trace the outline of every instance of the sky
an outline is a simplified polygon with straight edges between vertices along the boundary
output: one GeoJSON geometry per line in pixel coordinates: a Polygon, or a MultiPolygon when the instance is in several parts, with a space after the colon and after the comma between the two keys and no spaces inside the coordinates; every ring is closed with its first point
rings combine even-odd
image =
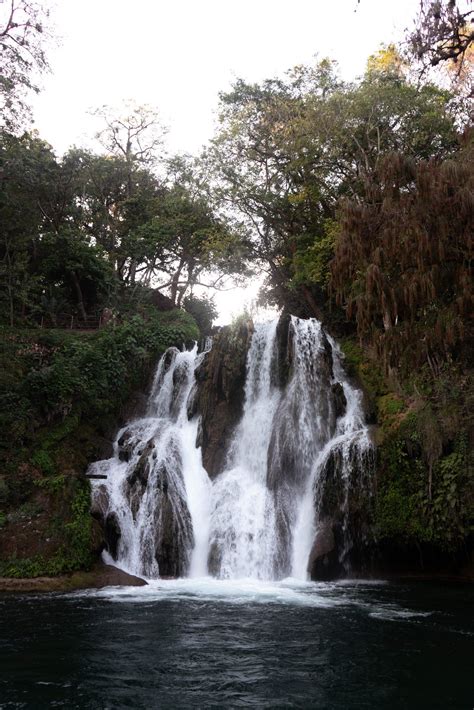
{"type": "MultiPolygon", "coordinates": [[[[415,18],[419,0],[301,0],[43,0],[51,8],[58,42],[47,51],[52,72],[43,79],[43,90],[33,101],[35,125],[41,135],[61,154],[72,145],[95,147],[92,139],[99,126],[88,111],[103,105],[119,105],[122,100],[133,100],[140,104],[149,104],[158,110],[163,123],[168,126],[167,147],[170,152],[199,153],[201,148],[212,136],[215,127],[219,92],[227,90],[238,76],[251,82],[278,76],[297,64],[310,64],[326,56],[338,60],[343,78],[354,78],[363,72],[367,57],[383,43],[400,40],[415,18]]],[[[242,302],[256,290],[253,286],[247,296],[241,289],[218,297],[225,320],[242,308],[242,302]]]]}

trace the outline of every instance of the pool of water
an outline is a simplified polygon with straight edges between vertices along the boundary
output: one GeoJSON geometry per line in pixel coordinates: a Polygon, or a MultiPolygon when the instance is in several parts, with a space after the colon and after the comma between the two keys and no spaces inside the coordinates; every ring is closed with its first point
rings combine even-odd
{"type": "Polygon", "coordinates": [[[405,585],[368,582],[304,583],[289,579],[275,584],[251,581],[227,582],[205,579],[156,582],[141,588],[114,588],[70,594],[0,595],[0,708],[241,708],[415,708],[474,708],[473,658],[474,637],[473,586],[423,583],[405,585]]]}

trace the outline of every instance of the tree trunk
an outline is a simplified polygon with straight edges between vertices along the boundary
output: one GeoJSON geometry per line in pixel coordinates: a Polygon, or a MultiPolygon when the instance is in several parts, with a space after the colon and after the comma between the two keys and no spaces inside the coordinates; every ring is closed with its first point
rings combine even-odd
{"type": "Polygon", "coordinates": [[[178,305],[176,303],[179,281],[180,277],[183,266],[183,262],[181,260],[177,270],[174,274],[172,278],[170,290],[170,297],[174,306],[178,305]]]}
{"type": "Polygon", "coordinates": [[[131,286],[135,284],[136,273],[137,267],[137,260],[132,258],[131,263],[129,269],[128,278],[128,282],[131,286]]]}
{"type": "Polygon", "coordinates": [[[74,270],[71,274],[73,283],[76,293],[78,309],[81,316],[84,322],[87,320],[87,316],[84,304],[82,291],[80,285],[79,279],[76,272],[74,270]]]}

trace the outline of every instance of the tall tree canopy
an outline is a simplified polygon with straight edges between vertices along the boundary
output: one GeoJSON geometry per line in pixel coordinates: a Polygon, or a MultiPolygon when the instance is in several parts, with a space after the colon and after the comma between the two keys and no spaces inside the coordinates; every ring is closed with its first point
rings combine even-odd
{"type": "Polygon", "coordinates": [[[344,201],[341,213],[341,229],[331,269],[331,286],[340,304],[344,306],[349,318],[355,318],[360,339],[375,348],[387,370],[428,363],[434,375],[438,375],[441,363],[459,353],[461,343],[470,341],[466,332],[474,303],[472,284],[472,274],[474,222],[474,143],[472,134],[466,138],[465,145],[456,157],[442,161],[426,160],[417,162],[399,153],[391,153],[385,157],[363,199],[344,201]]]}
{"type": "Polygon", "coordinates": [[[10,131],[17,130],[26,124],[29,114],[27,98],[30,91],[38,92],[37,76],[49,68],[45,52],[45,43],[49,13],[41,4],[28,0],[5,0],[0,6],[0,126],[10,131]]]}
{"type": "Polygon", "coordinates": [[[252,235],[253,255],[264,264],[268,275],[267,297],[278,302],[290,299],[295,288],[302,292],[311,312],[319,315],[318,298],[322,283],[312,281],[310,274],[312,257],[317,257],[324,272],[332,254],[340,198],[363,195],[386,155],[397,150],[413,160],[442,158],[457,148],[457,137],[453,117],[449,112],[449,93],[429,84],[418,87],[405,77],[402,64],[394,51],[385,50],[369,60],[367,72],[358,83],[348,84],[339,81],[333,62],[325,60],[314,68],[298,67],[283,80],[270,80],[258,85],[250,85],[238,80],[233,91],[221,96],[221,128],[207,156],[216,184],[215,195],[225,210],[227,205],[238,210],[242,221],[252,235]]]}
{"type": "Polygon", "coordinates": [[[127,294],[141,293],[139,286],[164,290],[178,307],[199,285],[219,289],[230,275],[238,276],[245,272],[245,244],[240,233],[216,215],[206,193],[183,160],[172,161],[165,176],[159,179],[154,172],[136,159],[118,155],[99,155],[80,149],[72,149],[58,160],[50,147],[33,133],[18,137],[3,131],[0,137],[0,215],[3,223],[0,238],[0,267],[2,279],[0,290],[0,309],[3,318],[11,321],[44,313],[55,320],[60,312],[72,312],[84,319],[106,305],[111,306],[127,294]]]}

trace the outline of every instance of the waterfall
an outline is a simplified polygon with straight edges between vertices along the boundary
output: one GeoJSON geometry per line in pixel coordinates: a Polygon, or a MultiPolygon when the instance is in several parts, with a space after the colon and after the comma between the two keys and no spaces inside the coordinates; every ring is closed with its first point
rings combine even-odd
{"type": "Polygon", "coordinates": [[[362,394],[349,381],[343,369],[343,357],[336,343],[326,334],[318,320],[290,318],[284,348],[278,335],[279,320],[255,326],[248,351],[243,412],[227,451],[224,469],[212,483],[203,467],[200,448],[196,446],[199,418],[196,403],[197,382],[194,374],[207,352],[168,350],[159,361],[145,417],[131,422],[117,434],[113,458],[92,465],[92,472],[106,474],[106,483],[94,483],[93,506],[104,524],[111,558],[125,570],[148,577],[167,576],[203,576],[209,573],[220,578],[244,578],[274,579],[292,576],[307,579],[309,566],[320,554],[334,530],[339,531],[338,554],[341,565],[347,567],[352,542],[351,505],[359,489],[370,490],[370,436],[363,417],[362,394]]]}
{"type": "Polygon", "coordinates": [[[349,497],[354,484],[371,494],[371,482],[373,446],[364,419],[362,403],[362,392],[349,382],[342,366],[342,354],[336,342],[327,335],[332,352],[333,372],[332,386],[339,384],[342,388],[346,405],[344,414],[336,419],[334,430],[317,452],[312,461],[311,471],[306,483],[305,490],[299,505],[293,536],[292,576],[304,578],[312,548],[321,522],[322,514],[321,505],[328,464],[332,460],[338,469],[342,485],[343,535],[343,545],[340,556],[348,571],[346,557],[351,545],[348,517],[349,497]],[[352,480],[356,472],[360,480],[352,480]]]}
{"type": "Polygon", "coordinates": [[[188,411],[192,408],[195,384],[194,371],[205,353],[198,355],[196,345],[193,350],[180,352],[175,348],[168,349],[159,362],[148,404],[147,416],[132,422],[119,431],[114,446],[114,458],[92,465],[91,472],[107,475],[107,484],[95,485],[94,503],[101,511],[106,527],[116,531],[118,539],[112,555],[122,569],[148,577],[193,575],[198,576],[206,574],[208,533],[205,524],[209,517],[210,480],[202,466],[200,451],[196,448],[197,418],[188,418],[188,411]]]}
{"type": "Polygon", "coordinates": [[[256,326],[248,354],[244,412],[229,451],[226,469],[216,480],[212,492],[211,532],[210,543],[210,571],[221,577],[250,577],[271,578],[273,574],[272,560],[275,554],[275,511],[271,494],[266,484],[267,472],[267,455],[272,433],[274,417],[281,395],[271,380],[276,356],[275,344],[277,321],[256,326]]]}

